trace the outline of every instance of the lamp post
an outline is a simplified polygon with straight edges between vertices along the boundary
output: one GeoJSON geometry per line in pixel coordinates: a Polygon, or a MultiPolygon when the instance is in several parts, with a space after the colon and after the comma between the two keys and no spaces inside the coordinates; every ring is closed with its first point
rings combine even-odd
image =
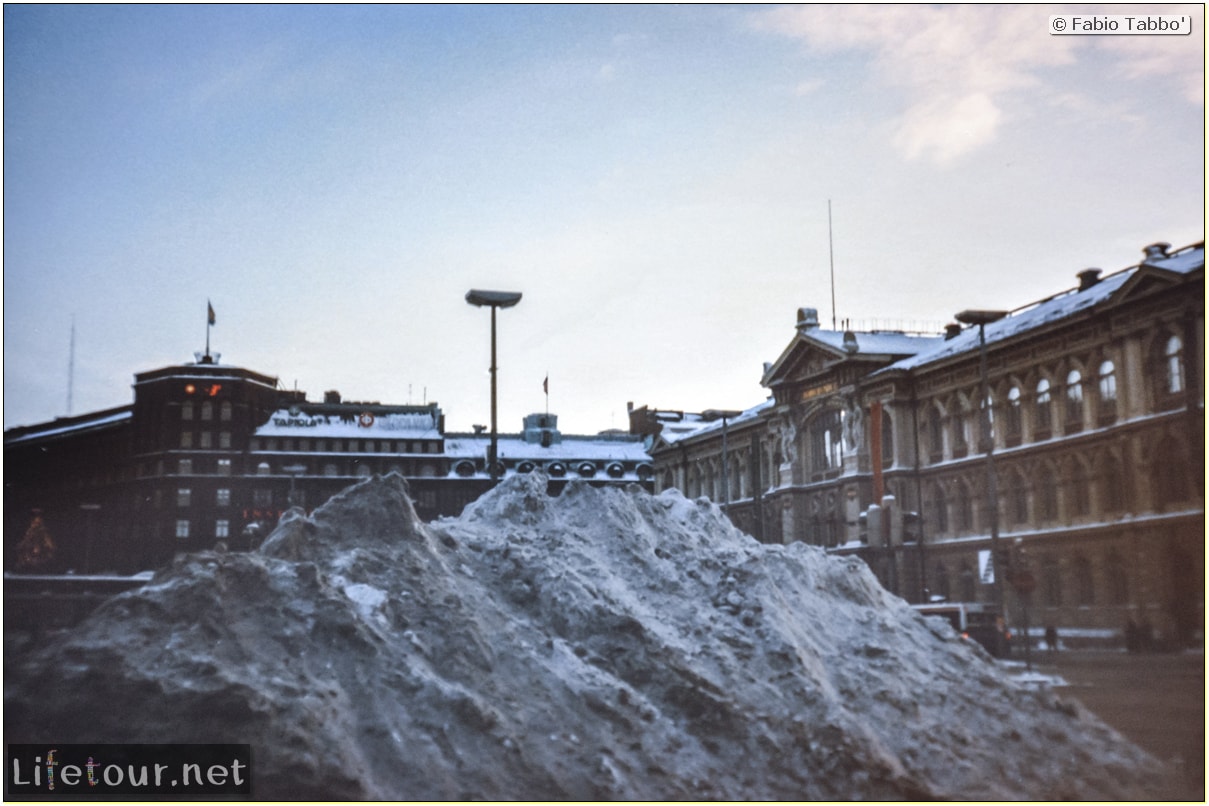
{"type": "Polygon", "coordinates": [[[1006,617],[1003,577],[1007,570],[999,543],[998,503],[997,480],[994,461],[994,438],[992,430],[985,330],[985,326],[1006,317],[1007,312],[996,310],[966,310],[956,314],[956,319],[963,324],[978,325],[979,329],[980,376],[981,382],[981,436],[984,444],[988,506],[990,518],[991,555],[994,576],[993,585],[994,600],[1000,611],[1000,617],[1006,617]]]}
{"type": "Polygon", "coordinates": [[[702,412],[702,418],[708,422],[716,421],[718,419],[722,419],[722,508],[724,512],[728,510],[729,500],[729,475],[728,452],[728,419],[739,416],[742,412],[735,410],[724,410],[710,409],[702,412]]]}
{"type": "Polygon", "coordinates": [[[496,309],[514,307],[521,299],[523,295],[519,292],[472,290],[465,295],[467,303],[479,307],[491,307],[491,422],[490,445],[487,458],[490,477],[493,485],[498,481],[499,475],[498,463],[497,392],[496,331],[496,309]]]}

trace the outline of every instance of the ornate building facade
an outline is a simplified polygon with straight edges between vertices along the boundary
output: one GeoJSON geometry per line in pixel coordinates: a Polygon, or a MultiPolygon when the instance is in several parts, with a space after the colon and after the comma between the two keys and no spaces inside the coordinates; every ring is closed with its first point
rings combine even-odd
{"type": "Polygon", "coordinates": [[[1070,638],[1109,639],[1134,626],[1172,644],[1185,644],[1202,636],[1204,592],[1204,246],[1200,243],[1172,252],[1166,243],[1148,246],[1142,263],[1103,277],[1098,269],[1078,273],[1079,286],[1010,312],[965,311],[969,326],[951,325],[943,335],[824,330],[813,309],[799,309],[795,336],[762,378],[770,398],[746,411],[703,416],[632,409],[633,429],[651,432],[657,485],[720,501],[738,526],[765,542],[805,541],[835,553],[861,555],[890,590],[915,603],[935,600],[1001,602],[1014,624],[1051,625],[1070,638]]]}

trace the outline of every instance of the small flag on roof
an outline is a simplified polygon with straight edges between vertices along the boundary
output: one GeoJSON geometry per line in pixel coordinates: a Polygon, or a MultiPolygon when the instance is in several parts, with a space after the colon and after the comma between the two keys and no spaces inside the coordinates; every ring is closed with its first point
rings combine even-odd
{"type": "Polygon", "coordinates": [[[208,324],[213,326],[216,322],[216,315],[214,310],[209,300],[207,301],[208,317],[208,324]]]}

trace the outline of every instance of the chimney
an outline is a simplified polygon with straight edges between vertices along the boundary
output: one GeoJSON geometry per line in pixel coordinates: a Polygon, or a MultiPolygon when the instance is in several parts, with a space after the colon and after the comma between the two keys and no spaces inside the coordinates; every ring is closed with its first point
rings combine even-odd
{"type": "Polygon", "coordinates": [[[817,309],[811,308],[798,308],[797,330],[804,331],[815,329],[819,327],[818,313],[817,309]]]}
{"type": "Polygon", "coordinates": [[[855,333],[848,329],[844,334],[843,346],[844,350],[850,354],[858,353],[859,349],[855,333]]]}
{"type": "Polygon", "coordinates": [[[1089,268],[1077,273],[1079,284],[1078,290],[1083,291],[1095,286],[1100,280],[1101,269],[1097,268],[1089,268]]]}
{"type": "Polygon", "coordinates": [[[341,403],[341,394],[336,390],[330,390],[324,393],[324,403],[329,404],[337,404],[341,403]]]}
{"type": "Polygon", "coordinates": [[[944,333],[945,340],[950,340],[961,334],[962,330],[962,326],[957,323],[950,323],[945,326],[945,335],[944,333]]]}
{"type": "Polygon", "coordinates": [[[1145,262],[1150,262],[1164,259],[1168,257],[1168,251],[1171,245],[1166,242],[1157,242],[1144,247],[1145,257],[1145,262]]]}

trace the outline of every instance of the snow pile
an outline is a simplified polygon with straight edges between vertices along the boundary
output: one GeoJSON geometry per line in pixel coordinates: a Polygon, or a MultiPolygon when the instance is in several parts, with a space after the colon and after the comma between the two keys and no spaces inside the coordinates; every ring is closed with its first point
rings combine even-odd
{"type": "Polygon", "coordinates": [[[372,478],[335,497],[309,517],[291,510],[258,554],[193,554],[160,573],[144,589],[117,596],[71,632],[6,670],[6,742],[236,742],[252,744],[255,796],[276,799],[1028,799],[1146,799],[1159,788],[1159,764],[1074,704],[1012,683],[981,650],[961,640],[941,620],[924,620],[880,587],[861,561],[833,558],[807,545],[763,546],[734,529],[715,506],[681,497],[573,484],[557,499],[546,497],[544,476],[513,478],[454,518],[427,525],[418,521],[401,477],[372,478]]]}

